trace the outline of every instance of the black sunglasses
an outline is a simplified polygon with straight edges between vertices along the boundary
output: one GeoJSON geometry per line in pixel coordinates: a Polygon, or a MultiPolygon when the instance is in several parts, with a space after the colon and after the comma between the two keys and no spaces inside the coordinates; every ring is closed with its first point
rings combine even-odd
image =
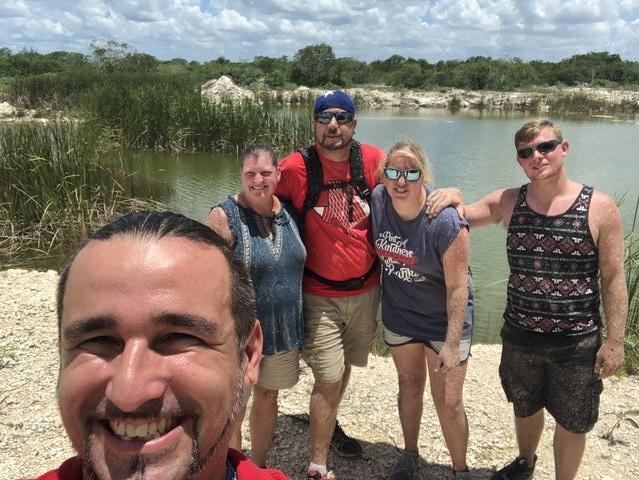
{"type": "Polygon", "coordinates": [[[398,180],[401,176],[407,181],[418,181],[421,177],[421,171],[418,169],[413,169],[401,170],[390,167],[384,168],[384,173],[387,178],[391,180],[398,180]]]}
{"type": "Polygon", "coordinates": [[[543,142],[533,147],[528,147],[517,150],[517,155],[523,159],[527,159],[532,156],[535,150],[542,154],[546,154],[554,150],[559,145],[563,142],[561,141],[563,140],[555,139],[554,140],[543,142]]]}
{"type": "Polygon", "coordinates": [[[323,111],[316,114],[315,119],[318,123],[326,125],[331,122],[332,118],[336,119],[337,123],[341,125],[346,124],[352,121],[354,117],[354,115],[348,112],[340,111],[335,112],[327,111],[323,111]]]}

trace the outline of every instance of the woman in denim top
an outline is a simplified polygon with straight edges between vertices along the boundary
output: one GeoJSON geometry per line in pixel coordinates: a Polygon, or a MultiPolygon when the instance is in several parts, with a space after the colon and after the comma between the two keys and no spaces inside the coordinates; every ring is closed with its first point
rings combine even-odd
{"type": "MultiPolygon", "coordinates": [[[[274,194],[280,178],[280,172],[274,152],[269,145],[250,145],[241,157],[241,191],[212,209],[205,223],[227,239],[237,257],[244,263],[249,271],[256,295],[257,313],[264,335],[263,358],[261,362],[258,381],[253,390],[253,401],[250,414],[251,446],[252,461],[263,467],[272,442],[277,416],[277,404],[278,390],[295,386],[299,377],[299,352],[303,343],[302,280],[306,251],[292,216],[274,194]]],[[[237,421],[231,444],[236,449],[241,448],[241,425],[244,414],[244,409],[237,421]]],[[[246,392],[246,402],[250,392],[246,392]]]]}

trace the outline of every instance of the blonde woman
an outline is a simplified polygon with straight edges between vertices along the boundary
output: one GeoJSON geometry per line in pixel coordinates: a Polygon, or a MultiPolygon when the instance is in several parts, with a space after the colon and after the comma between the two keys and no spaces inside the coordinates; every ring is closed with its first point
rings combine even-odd
{"type": "Polygon", "coordinates": [[[455,479],[469,478],[466,457],[468,438],[468,425],[463,404],[462,393],[470,347],[473,313],[473,303],[468,265],[469,257],[469,235],[467,222],[452,208],[444,209],[437,218],[429,218],[424,209],[432,178],[426,156],[419,146],[412,142],[399,142],[390,148],[380,173],[382,184],[375,188],[372,197],[373,232],[376,251],[382,263],[382,317],[385,343],[389,346],[397,370],[399,383],[398,406],[405,447],[390,476],[391,480],[414,479],[419,457],[418,441],[426,380],[430,378],[430,390],[450,455],[455,479]]]}

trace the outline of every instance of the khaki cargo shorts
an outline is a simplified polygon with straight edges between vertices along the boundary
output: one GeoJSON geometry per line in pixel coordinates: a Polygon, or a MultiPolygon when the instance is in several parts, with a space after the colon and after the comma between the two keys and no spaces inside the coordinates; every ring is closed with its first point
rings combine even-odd
{"type": "Polygon", "coordinates": [[[325,297],[304,293],[305,343],[302,352],[303,358],[311,368],[316,379],[322,382],[329,383],[337,382],[342,376],[346,365],[366,367],[369,352],[376,335],[377,313],[380,299],[379,288],[375,287],[369,291],[361,294],[344,297],[325,297]]]}
{"type": "Polygon", "coordinates": [[[261,360],[257,384],[264,389],[273,390],[278,390],[291,388],[299,381],[299,369],[300,349],[296,348],[290,351],[276,353],[272,355],[265,355],[261,360]]]}
{"type": "MultiPolygon", "coordinates": [[[[290,351],[282,352],[262,357],[260,364],[257,385],[268,390],[278,390],[291,388],[298,383],[300,370],[299,368],[300,350],[298,347],[290,351]]],[[[243,397],[242,404],[245,409],[252,394],[253,386],[249,385],[244,387],[242,395],[243,397]]]]}

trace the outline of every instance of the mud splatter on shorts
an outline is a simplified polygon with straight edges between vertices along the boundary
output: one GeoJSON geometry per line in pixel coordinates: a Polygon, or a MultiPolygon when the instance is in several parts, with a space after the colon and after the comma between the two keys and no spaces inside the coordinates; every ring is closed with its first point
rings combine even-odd
{"type": "Polygon", "coordinates": [[[601,344],[599,334],[590,334],[583,337],[575,337],[575,341],[564,345],[538,346],[523,346],[504,341],[499,371],[503,389],[509,402],[513,402],[514,412],[517,417],[528,417],[544,407],[564,429],[574,433],[585,433],[592,429],[598,418],[599,398],[603,388],[602,382],[594,373],[595,355],[601,344]]]}

